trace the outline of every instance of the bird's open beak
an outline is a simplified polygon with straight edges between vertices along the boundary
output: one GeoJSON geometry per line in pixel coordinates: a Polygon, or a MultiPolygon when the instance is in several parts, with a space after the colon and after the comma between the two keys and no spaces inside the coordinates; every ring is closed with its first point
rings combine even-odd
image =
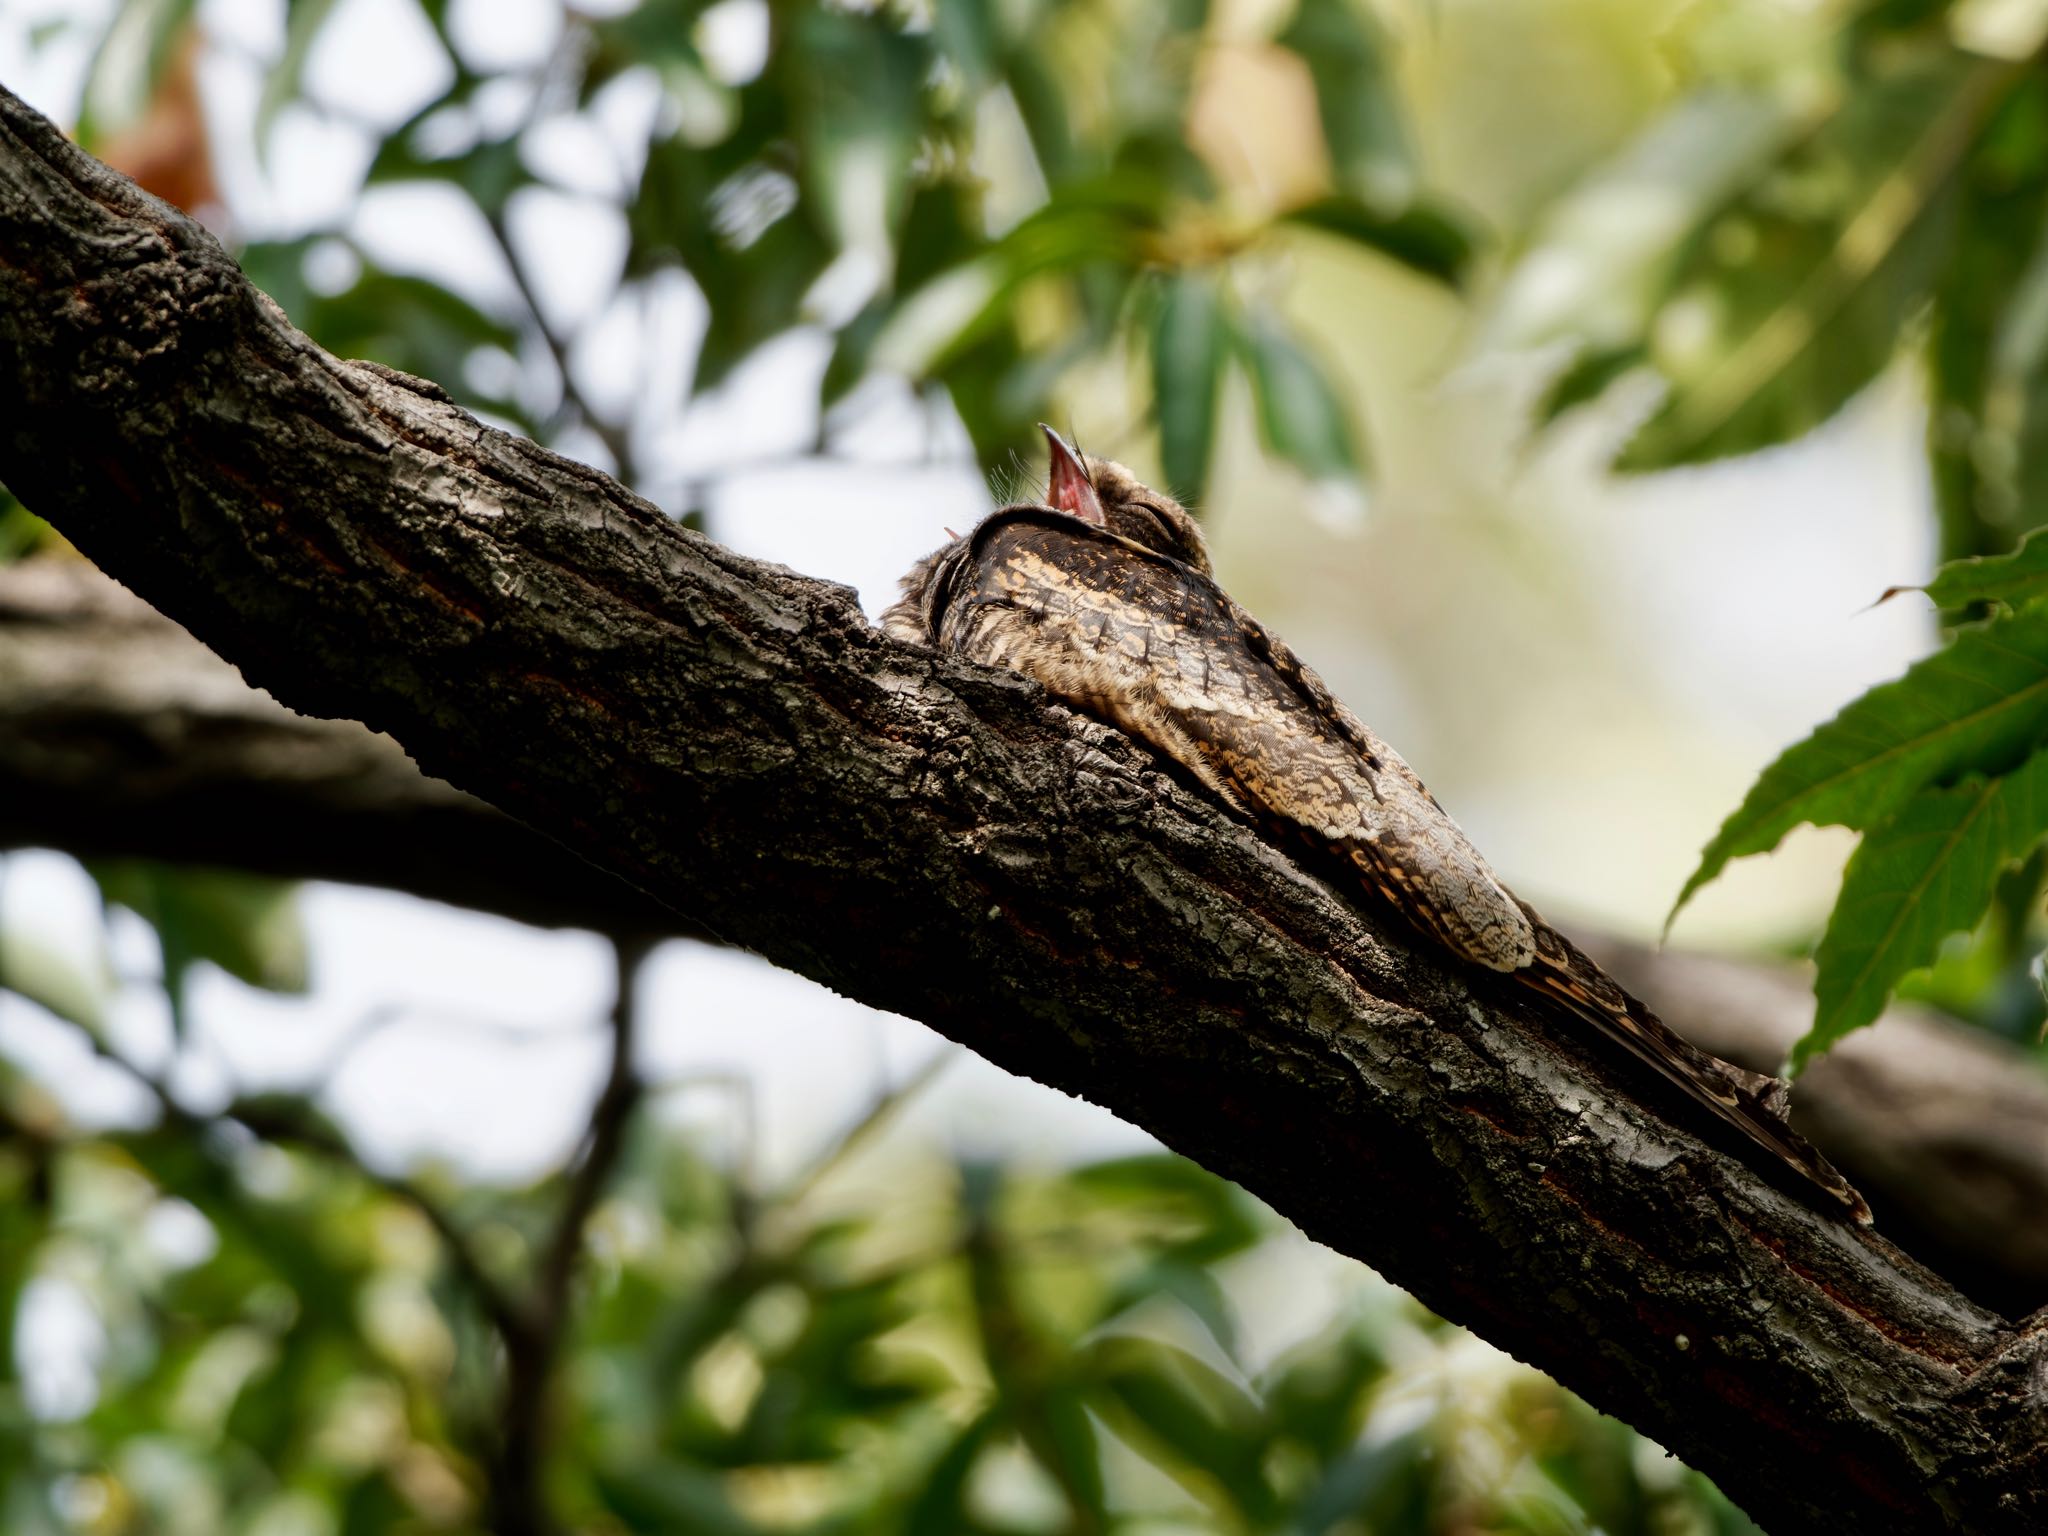
{"type": "Polygon", "coordinates": [[[1081,458],[1051,426],[1041,423],[1050,451],[1049,503],[1056,508],[1097,526],[1105,525],[1104,511],[1081,458]]]}

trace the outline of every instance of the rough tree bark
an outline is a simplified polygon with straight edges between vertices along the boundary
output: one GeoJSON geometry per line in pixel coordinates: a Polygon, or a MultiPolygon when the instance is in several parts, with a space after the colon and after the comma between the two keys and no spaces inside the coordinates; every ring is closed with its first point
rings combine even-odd
{"type": "Polygon", "coordinates": [[[2016,1532],[2048,1525],[2048,1314],[2016,1325],[1970,1302],[1873,1233],[1847,1227],[1662,1120],[1517,1009],[1349,906],[1115,734],[1054,709],[1027,683],[890,643],[866,624],[847,591],[741,558],[679,528],[604,476],[478,425],[428,385],[329,357],[293,330],[201,229],[72,148],[46,121],[0,91],[0,479],[101,564],[293,707],[387,729],[422,763],[742,944],[862,1000],[920,1018],[1007,1067],[1104,1103],[1680,1453],[1773,1529],[2016,1532]]]}
{"type": "MultiPolygon", "coordinates": [[[[617,937],[692,933],[686,920],[482,802],[420,772],[394,741],[351,721],[309,719],[278,704],[177,626],[81,559],[43,557],[0,568],[0,848],[47,845],[80,855],[212,862],[281,876],[369,883],[542,924],[593,927],[617,937]]],[[[2048,1139],[2048,1080],[2014,1047],[1934,1013],[1901,1005],[1830,1053],[1799,1084],[1794,1120],[1878,1204],[1885,1233],[1985,1304],[2020,1314],[2048,1299],[2048,1139]]],[[[1812,1017],[1811,979],[1795,967],[1716,959],[1580,935],[1589,949],[1682,1032],[1717,1054],[1758,1071],[1772,1071],[1812,1017]]]]}
{"type": "MultiPolygon", "coordinates": [[[[1876,1205],[1880,1228],[1979,1301],[2017,1315],[2048,1303],[2048,1078],[2019,1048],[1925,1008],[1902,1004],[1836,1046],[1802,1076],[1793,1100],[1792,1122],[1841,1166],[1876,1205]]],[[[1814,1017],[1811,968],[1744,963],[1716,957],[1650,949],[1596,936],[1587,945],[1599,961],[1689,1038],[1722,1057],[1759,1071],[1775,1070],[1814,1017]]]]}

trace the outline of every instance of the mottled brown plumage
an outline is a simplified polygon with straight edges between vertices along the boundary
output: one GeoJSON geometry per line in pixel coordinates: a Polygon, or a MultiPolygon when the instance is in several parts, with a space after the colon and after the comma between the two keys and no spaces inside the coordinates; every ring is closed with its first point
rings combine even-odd
{"type": "Polygon", "coordinates": [[[1507,888],[1408,766],[1330,693],[1317,676],[1213,582],[1200,532],[1183,508],[1108,461],[1080,459],[1047,428],[1055,461],[1048,505],[1006,507],[920,563],[904,580],[904,597],[884,615],[884,627],[898,638],[935,645],[1034,677],[1055,696],[1114,724],[1179,765],[1213,793],[1272,832],[1301,836],[1355,871],[1365,889],[1463,962],[1532,988],[1573,1018],[1586,1022],[1867,1222],[1870,1214],[1855,1190],[1782,1120],[1783,1084],[1719,1061],[1680,1039],[1507,888]]]}

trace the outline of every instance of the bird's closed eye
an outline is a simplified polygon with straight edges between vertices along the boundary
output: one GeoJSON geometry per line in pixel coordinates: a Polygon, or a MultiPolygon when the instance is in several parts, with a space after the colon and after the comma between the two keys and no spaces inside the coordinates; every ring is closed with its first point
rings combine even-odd
{"type": "Polygon", "coordinates": [[[1141,502],[1134,502],[1129,504],[1143,513],[1162,543],[1171,543],[1174,536],[1174,530],[1166,518],[1158,509],[1147,503],[1141,502]]]}

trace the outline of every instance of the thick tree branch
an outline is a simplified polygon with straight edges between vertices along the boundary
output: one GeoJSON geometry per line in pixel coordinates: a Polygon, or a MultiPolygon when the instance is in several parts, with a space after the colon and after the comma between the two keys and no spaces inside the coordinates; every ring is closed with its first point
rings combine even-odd
{"type": "MultiPolygon", "coordinates": [[[[84,855],[205,860],[297,877],[361,881],[476,907],[533,923],[595,926],[616,933],[690,931],[684,920],[481,802],[421,774],[395,744],[352,722],[304,718],[243,683],[236,670],[84,561],[46,558],[0,568],[0,847],[41,843],[84,855]]],[[[1935,1265],[1977,1300],[2017,1315],[2048,1301],[2048,1232],[2031,1214],[2048,1208],[2048,1079],[2012,1047],[1923,1010],[1901,1007],[1833,1052],[1802,1080],[1794,1111],[1801,1128],[1880,1205],[1886,1235],[1935,1265]]],[[[1798,971],[1581,938],[1682,1032],[1721,1056],[1760,1071],[1773,1071],[1811,1018],[1810,980],[1798,971]]]]}
{"type": "MultiPolygon", "coordinates": [[[[1872,1198],[1882,1230],[1979,1300],[2018,1316],[2048,1303],[2048,1118],[2048,1077],[2022,1049],[1924,1008],[1901,1004],[1832,1049],[1801,1076],[1791,1119],[1872,1198]]],[[[1663,952],[1606,939],[1590,946],[1600,962],[1691,1039],[1724,1058],[1763,1072],[1775,1070],[1813,1019],[1811,974],[1800,967],[1756,965],[1703,955],[1663,952]]]]}
{"type": "Polygon", "coordinates": [[[1644,1429],[1711,1475],[1773,1530],[2033,1531],[2048,1523],[2048,1318],[2015,1327],[1969,1302],[1873,1234],[1846,1227],[1658,1118],[1504,1001],[1354,910],[1111,731],[1070,718],[1021,681],[890,643],[865,624],[848,592],[745,559],[678,528],[605,477],[477,425],[432,388],[324,355],[254,291],[206,233],[77,152],[35,114],[0,92],[0,477],[97,561],[293,706],[390,730],[422,763],[770,958],[871,1003],[921,1018],[1004,1065],[1098,1100],[1261,1195],[1306,1228],[1644,1429]]]}

